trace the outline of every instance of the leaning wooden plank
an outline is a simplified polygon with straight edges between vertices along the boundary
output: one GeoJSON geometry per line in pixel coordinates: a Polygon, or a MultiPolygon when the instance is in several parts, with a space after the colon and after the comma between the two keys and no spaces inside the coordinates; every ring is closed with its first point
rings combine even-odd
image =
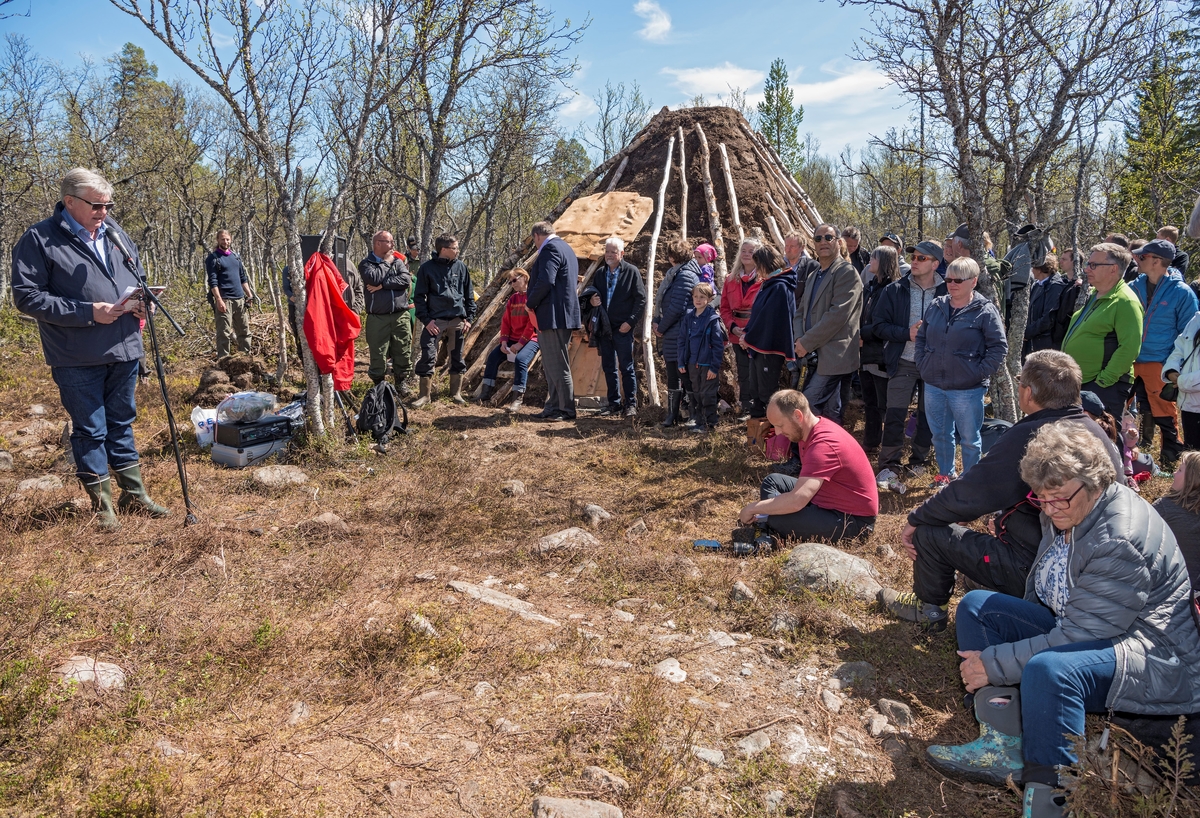
{"type": "Polygon", "coordinates": [[[748,137],[753,148],[767,168],[776,172],[764,174],[788,192],[785,203],[796,209],[797,222],[811,234],[816,226],[821,220],[814,207],[808,212],[807,206],[812,203],[803,189],[786,168],[771,146],[761,135],[754,132],[744,122],[738,124],[748,137]]]}
{"type": "Polygon", "coordinates": [[[782,252],[784,247],[784,238],[773,215],[768,215],[767,218],[768,225],[780,251],[782,252]]]}
{"type": "Polygon", "coordinates": [[[729,195],[731,205],[734,227],[738,233],[739,245],[744,242],[745,236],[743,227],[741,223],[736,192],[733,182],[726,145],[722,142],[718,145],[721,156],[723,173],[729,195]]]}
{"type": "Polygon", "coordinates": [[[617,169],[617,170],[606,189],[605,193],[611,193],[619,182],[629,161],[629,154],[625,155],[617,169]]]}
{"type": "Polygon", "coordinates": [[[764,194],[767,198],[768,202],[778,215],[788,233],[794,232],[794,228],[785,210],[774,200],[769,191],[764,190],[764,194]]]}
{"type": "Polygon", "coordinates": [[[680,226],[680,237],[686,241],[687,238],[688,184],[686,170],[686,163],[684,145],[684,135],[682,125],[678,127],[679,150],[679,166],[681,185],[680,226]]]}
{"type": "Polygon", "coordinates": [[[714,192],[710,167],[711,163],[711,156],[706,136],[699,122],[694,126],[700,140],[701,148],[701,162],[705,196],[709,214],[710,229],[714,245],[717,251],[717,257],[715,265],[714,286],[717,292],[721,291],[727,272],[724,247],[719,213],[714,192]]]}
{"type": "Polygon", "coordinates": [[[481,351],[475,360],[465,372],[463,378],[463,382],[467,384],[472,383],[474,378],[482,372],[486,364],[487,357],[494,348],[499,346],[500,340],[500,333],[496,332],[490,339],[488,343],[481,351]]]}
{"type": "MultiPolygon", "coordinates": [[[[495,314],[499,310],[505,305],[512,292],[511,284],[506,282],[500,288],[492,299],[477,316],[472,326],[473,329],[482,330],[495,314]]],[[[462,354],[464,361],[482,335],[481,331],[468,333],[463,346],[462,354]]]]}
{"type": "Polygon", "coordinates": [[[662,225],[665,201],[665,194],[671,171],[674,146],[676,138],[674,134],[670,139],[663,177],[658,194],[654,226],[651,237],[646,274],[647,303],[642,328],[642,337],[645,360],[646,379],[651,405],[661,406],[656,376],[651,333],[652,320],[655,310],[655,293],[654,276],[657,247],[662,225]]]}
{"type": "Polygon", "coordinates": [[[805,190],[799,184],[788,170],[772,146],[760,135],[749,132],[756,143],[763,146],[778,169],[780,174],[789,185],[796,197],[797,201],[813,228],[824,222],[814,203],[805,190]]]}

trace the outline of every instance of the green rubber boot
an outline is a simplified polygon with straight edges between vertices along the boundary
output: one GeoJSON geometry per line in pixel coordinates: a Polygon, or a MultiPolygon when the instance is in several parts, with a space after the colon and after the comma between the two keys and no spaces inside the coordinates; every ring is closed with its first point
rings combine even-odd
{"type": "Polygon", "coordinates": [[[926,749],[928,759],[935,768],[948,776],[1003,787],[1009,775],[1019,784],[1025,767],[1022,751],[1022,728],[1019,689],[1014,687],[986,686],[975,692],[975,712],[980,725],[980,738],[963,745],[953,746],[932,745],[926,749]]]}
{"type": "Polygon", "coordinates": [[[94,483],[82,483],[91,501],[92,510],[96,518],[97,527],[106,532],[116,532],[121,526],[115,514],[112,502],[111,480],[106,477],[94,483]]]}
{"type": "Polygon", "coordinates": [[[170,515],[170,509],[155,503],[148,497],[141,474],[139,465],[135,464],[119,470],[113,471],[118,486],[123,490],[117,505],[118,510],[126,513],[133,512],[147,514],[152,517],[160,518],[170,515]]]}

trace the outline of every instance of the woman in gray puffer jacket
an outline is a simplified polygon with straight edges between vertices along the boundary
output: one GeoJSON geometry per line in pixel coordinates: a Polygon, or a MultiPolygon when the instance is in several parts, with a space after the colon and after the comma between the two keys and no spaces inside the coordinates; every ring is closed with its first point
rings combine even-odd
{"type": "Polygon", "coordinates": [[[973,697],[982,732],[977,741],[954,747],[932,746],[926,750],[932,764],[948,774],[1000,784],[1008,774],[1025,783],[1025,818],[1058,818],[1064,814],[1058,770],[1077,761],[1070,737],[1085,734],[1085,714],[1119,711],[1150,716],[1190,714],[1200,709],[1200,640],[1184,558],[1168,525],[1137,493],[1117,483],[1112,463],[1099,440],[1075,422],[1061,421],[1042,427],[1032,439],[1020,464],[1021,479],[1031,486],[1030,501],[1041,508],[1043,536],[1022,600],[987,590],[967,593],[957,609],[957,629],[961,677],[973,697]]]}

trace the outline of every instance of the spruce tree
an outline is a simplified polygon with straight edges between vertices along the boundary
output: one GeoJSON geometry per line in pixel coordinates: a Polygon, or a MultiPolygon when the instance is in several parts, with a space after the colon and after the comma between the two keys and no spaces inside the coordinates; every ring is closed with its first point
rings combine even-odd
{"type": "Polygon", "coordinates": [[[794,94],[788,85],[789,78],[784,59],[778,58],[772,62],[764,87],[764,100],[758,104],[759,129],[792,173],[798,173],[803,163],[803,153],[799,138],[799,127],[803,120],[803,107],[794,105],[794,94]]]}

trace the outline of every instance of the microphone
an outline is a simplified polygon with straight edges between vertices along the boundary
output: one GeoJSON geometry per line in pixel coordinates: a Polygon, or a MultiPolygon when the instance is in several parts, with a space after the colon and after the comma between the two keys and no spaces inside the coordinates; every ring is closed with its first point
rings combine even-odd
{"type": "Polygon", "coordinates": [[[106,230],[106,235],[111,243],[121,254],[127,264],[133,265],[134,261],[133,256],[116,231],[111,228],[106,230]]]}

